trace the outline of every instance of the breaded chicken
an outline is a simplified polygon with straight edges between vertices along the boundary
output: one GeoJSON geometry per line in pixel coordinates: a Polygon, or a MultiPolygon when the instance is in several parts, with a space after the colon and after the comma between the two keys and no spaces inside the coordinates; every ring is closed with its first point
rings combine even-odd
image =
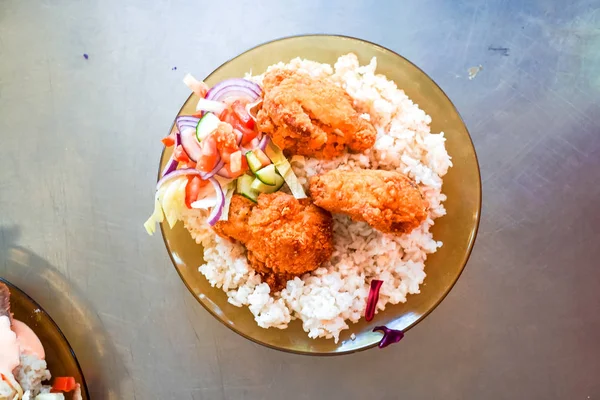
{"type": "Polygon", "coordinates": [[[219,221],[213,229],[221,236],[240,241],[247,247],[249,263],[258,272],[274,291],[282,289],[288,280],[316,269],[329,259],[333,251],[333,242],[332,219],[330,214],[312,204],[308,199],[298,200],[288,194],[278,192],[270,194],[260,194],[257,205],[237,193],[232,198],[228,221],[219,221]]]}
{"type": "Polygon", "coordinates": [[[352,99],[344,90],[325,79],[312,77],[303,73],[277,69],[267,72],[263,80],[263,90],[264,94],[262,108],[257,115],[258,129],[271,137],[274,143],[287,153],[329,159],[339,156],[347,149],[353,152],[361,152],[373,146],[376,138],[376,130],[370,122],[362,118],[352,105],[352,99]]]}
{"type": "Polygon", "coordinates": [[[315,204],[333,213],[341,213],[348,214],[353,220],[366,222],[374,228],[382,232],[398,234],[408,233],[420,225],[427,217],[428,205],[418,187],[410,178],[396,171],[372,170],[357,170],[351,171],[333,170],[329,172],[310,178],[310,194],[315,204]]]}
{"type": "Polygon", "coordinates": [[[255,204],[255,203],[240,195],[234,194],[231,199],[228,217],[228,221],[219,221],[213,228],[217,234],[223,237],[233,239],[245,243],[251,240],[251,235],[248,222],[255,204]]]}

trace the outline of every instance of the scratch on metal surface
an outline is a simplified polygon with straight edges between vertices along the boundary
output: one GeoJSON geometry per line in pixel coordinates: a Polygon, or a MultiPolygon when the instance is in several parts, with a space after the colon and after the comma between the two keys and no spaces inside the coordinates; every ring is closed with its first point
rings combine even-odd
{"type": "Polygon", "coordinates": [[[538,79],[532,74],[523,69],[519,67],[518,71],[526,75],[530,79],[539,85],[544,89],[545,89],[551,94],[561,100],[568,105],[574,110],[576,114],[578,114],[584,118],[589,122],[596,126],[597,124],[588,116],[584,113],[571,102],[566,98],[559,93],[545,85],[538,79]]]}
{"type": "Polygon", "coordinates": [[[463,60],[466,60],[467,53],[472,39],[473,32],[473,28],[479,11],[479,7],[477,7],[473,12],[473,13],[469,27],[469,34],[468,32],[466,43],[464,47],[463,60]]]}
{"type": "Polygon", "coordinates": [[[558,138],[557,139],[565,143],[580,155],[584,157],[588,157],[588,153],[579,149],[569,141],[564,138],[560,135],[556,137],[558,138]]]}

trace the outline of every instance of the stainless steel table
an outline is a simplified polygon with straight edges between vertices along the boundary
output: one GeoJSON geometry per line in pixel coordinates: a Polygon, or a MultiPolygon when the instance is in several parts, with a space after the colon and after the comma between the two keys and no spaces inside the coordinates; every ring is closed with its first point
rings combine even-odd
{"type": "Polygon", "coordinates": [[[20,286],[44,305],[66,333],[82,363],[94,399],[596,399],[600,397],[600,78],[600,1],[593,0],[522,2],[447,1],[437,0],[391,2],[310,0],[253,2],[2,0],[0,11],[0,275],[20,286]],[[159,237],[148,238],[141,225],[150,211],[160,143],[187,92],[180,79],[188,70],[200,78],[228,59],[253,45],[282,36],[316,32],[339,33],[368,39],[395,50],[420,66],[446,91],[464,117],[475,142],[483,172],[484,206],[479,238],[464,274],[442,305],[396,346],[333,359],[289,355],[260,347],[234,334],[204,311],[179,280],[159,237]],[[471,80],[468,75],[481,65],[483,69],[471,80]]]}

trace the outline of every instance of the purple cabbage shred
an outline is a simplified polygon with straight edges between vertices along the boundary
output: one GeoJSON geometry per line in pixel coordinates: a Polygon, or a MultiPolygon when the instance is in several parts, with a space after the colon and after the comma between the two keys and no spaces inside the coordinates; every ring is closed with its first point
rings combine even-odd
{"type": "Polygon", "coordinates": [[[399,342],[404,336],[404,332],[401,330],[390,329],[385,326],[376,326],[372,331],[379,331],[383,332],[383,337],[378,346],[380,348],[384,348],[391,344],[399,342]]]}

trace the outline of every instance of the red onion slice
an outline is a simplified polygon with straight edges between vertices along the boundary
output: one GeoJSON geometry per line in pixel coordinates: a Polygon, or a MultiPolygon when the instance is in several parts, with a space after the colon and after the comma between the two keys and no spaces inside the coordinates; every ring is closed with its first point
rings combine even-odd
{"type": "Polygon", "coordinates": [[[196,128],[187,128],[181,132],[181,143],[182,147],[186,153],[192,161],[197,162],[202,154],[202,150],[201,146],[196,137],[196,128]]]}
{"type": "Polygon", "coordinates": [[[367,301],[365,316],[366,321],[371,321],[375,314],[376,309],[379,296],[379,291],[384,281],[373,279],[370,285],[370,289],[367,301]]]}
{"type": "Polygon", "coordinates": [[[258,122],[257,121],[256,117],[252,114],[252,109],[258,105],[262,103],[262,99],[260,98],[255,101],[251,103],[248,103],[245,108],[249,116],[256,122],[258,122]]]}
{"type": "Polygon", "coordinates": [[[262,93],[260,86],[248,80],[241,78],[233,78],[222,81],[210,89],[206,96],[206,100],[225,101],[228,99],[244,97],[252,101],[256,100],[262,93]]]}
{"type": "Polygon", "coordinates": [[[269,138],[265,133],[261,139],[259,143],[258,148],[264,152],[269,142],[269,138]]]}
{"type": "Polygon", "coordinates": [[[208,173],[204,172],[201,172],[201,175],[200,175],[203,180],[208,180],[211,178],[220,171],[223,167],[225,163],[224,160],[220,159],[217,163],[215,167],[209,172],[208,173]]]}
{"type": "Polygon", "coordinates": [[[222,214],[223,208],[225,201],[225,196],[221,187],[218,181],[213,178],[208,179],[213,186],[215,190],[216,200],[216,205],[213,207],[209,216],[207,219],[207,223],[211,226],[213,226],[217,223],[220,218],[222,214]]]}
{"type": "MultiPolygon", "coordinates": [[[[174,151],[166,165],[161,174],[161,176],[164,176],[170,173],[176,169],[178,165],[178,161],[174,159],[174,151]]],[[[177,131],[175,137],[175,141],[173,149],[174,148],[175,148],[180,145],[181,145],[181,137],[179,131],[177,131]]]]}
{"type": "Polygon", "coordinates": [[[384,348],[391,344],[399,342],[404,336],[404,332],[401,330],[390,329],[385,326],[376,326],[372,331],[382,331],[384,335],[378,346],[380,348],[384,348]]]}
{"type": "Polygon", "coordinates": [[[199,171],[193,168],[189,168],[185,169],[180,169],[173,171],[168,174],[164,175],[158,182],[155,189],[159,190],[162,185],[166,182],[172,179],[183,176],[190,175],[197,175],[201,177],[201,171],[199,171]]]}
{"type": "Polygon", "coordinates": [[[200,118],[192,116],[178,116],[176,119],[176,125],[179,131],[180,132],[182,132],[186,129],[191,128],[195,130],[200,118]]]}
{"type": "Polygon", "coordinates": [[[259,149],[263,151],[264,152],[267,146],[269,139],[265,134],[259,141],[258,138],[253,139],[250,143],[247,144],[247,148],[246,146],[239,146],[241,151],[242,151],[242,154],[246,154],[246,152],[251,151],[255,149],[259,149]]]}

